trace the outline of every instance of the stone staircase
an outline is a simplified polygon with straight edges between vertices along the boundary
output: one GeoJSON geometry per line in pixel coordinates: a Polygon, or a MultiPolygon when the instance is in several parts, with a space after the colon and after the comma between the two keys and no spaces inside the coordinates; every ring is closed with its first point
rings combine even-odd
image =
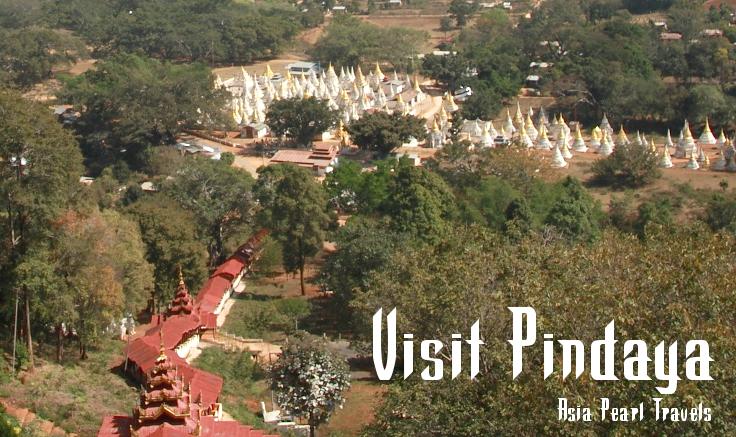
{"type": "Polygon", "coordinates": [[[30,427],[44,435],[55,437],[77,437],[77,434],[69,434],[49,421],[39,418],[36,414],[25,408],[21,408],[16,406],[6,399],[0,399],[0,403],[8,414],[13,417],[24,427],[30,427]]]}

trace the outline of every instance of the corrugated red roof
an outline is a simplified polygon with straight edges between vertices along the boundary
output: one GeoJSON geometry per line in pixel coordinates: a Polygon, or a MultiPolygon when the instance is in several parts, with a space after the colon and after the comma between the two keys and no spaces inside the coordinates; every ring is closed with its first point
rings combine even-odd
{"type": "Polygon", "coordinates": [[[201,311],[205,311],[214,312],[214,311],[220,303],[225,293],[231,286],[231,281],[221,276],[214,276],[209,278],[195,298],[195,302],[201,311]]]}
{"type": "Polygon", "coordinates": [[[231,257],[222,264],[218,268],[213,274],[212,276],[224,276],[231,280],[240,274],[243,270],[245,266],[244,262],[238,259],[231,257]]]}
{"type": "Polygon", "coordinates": [[[144,336],[149,337],[159,337],[159,331],[163,330],[163,335],[164,347],[167,349],[172,349],[179,345],[184,340],[190,336],[192,332],[197,331],[202,325],[199,316],[195,313],[185,314],[174,315],[167,318],[161,323],[149,329],[144,336]]]}

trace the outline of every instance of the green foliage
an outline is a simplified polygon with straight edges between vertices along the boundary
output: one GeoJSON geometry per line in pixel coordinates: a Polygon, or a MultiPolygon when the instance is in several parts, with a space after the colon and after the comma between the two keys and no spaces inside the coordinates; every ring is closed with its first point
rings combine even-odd
{"type": "Polygon", "coordinates": [[[292,7],[283,8],[249,5],[234,0],[150,0],[143,2],[132,2],[125,0],[115,0],[103,2],[92,0],[72,0],[61,2],[47,2],[46,13],[49,21],[54,24],[75,31],[84,37],[100,55],[108,56],[123,53],[142,53],[148,56],[175,61],[227,63],[250,63],[257,59],[277,56],[300,29],[297,13],[292,7]]]}
{"type": "Polygon", "coordinates": [[[254,194],[262,209],[260,220],[262,224],[272,230],[274,237],[282,243],[284,268],[288,272],[300,272],[302,294],[305,294],[304,269],[307,258],[316,255],[322,246],[330,219],[326,211],[327,199],[323,188],[314,178],[310,170],[288,164],[280,164],[259,169],[259,178],[254,188],[254,194]]]}
{"type": "Polygon", "coordinates": [[[658,155],[648,145],[632,143],[625,145],[617,145],[612,154],[605,158],[597,160],[593,165],[592,170],[595,182],[604,185],[610,185],[616,187],[622,187],[637,188],[650,183],[662,175],[658,166],[659,160],[658,155]]]}
{"type": "Polygon", "coordinates": [[[448,10],[451,17],[455,19],[458,27],[462,27],[465,26],[468,20],[480,7],[476,1],[469,2],[465,0],[451,0],[448,10]]]}
{"type": "Polygon", "coordinates": [[[307,99],[294,98],[276,101],[269,107],[267,115],[266,122],[273,134],[277,136],[288,136],[297,146],[304,147],[310,146],[315,137],[329,130],[335,126],[339,118],[339,113],[329,108],[325,101],[311,97],[307,99]]]}
{"type": "Polygon", "coordinates": [[[647,13],[659,10],[665,10],[669,8],[676,0],[623,0],[623,4],[627,9],[633,13],[641,14],[642,13],[647,13]]]}
{"type": "Polygon", "coordinates": [[[235,160],[235,156],[233,153],[229,152],[224,152],[221,154],[221,158],[220,160],[223,164],[227,165],[231,165],[233,164],[235,160]]]}
{"type": "Polygon", "coordinates": [[[224,259],[225,254],[224,247],[226,240],[240,231],[239,225],[249,222],[252,205],[251,189],[254,183],[253,178],[246,171],[209,159],[190,159],[178,172],[172,181],[163,186],[163,190],[165,194],[174,199],[185,209],[192,212],[195,216],[200,239],[207,244],[210,266],[215,266],[224,259]]]}
{"type": "Polygon", "coordinates": [[[278,271],[283,264],[283,255],[280,243],[269,235],[262,243],[261,254],[260,256],[254,265],[254,271],[263,275],[269,275],[278,271]]]}
{"type": "Polygon", "coordinates": [[[413,137],[420,141],[426,137],[426,131],[425,120],[412,115],[390,114],[383,112],[372,112],[353,122],[348,127],[348,131],[354,143],[362,149],[372,151],[381,156],[387,155],[413,137]]]}
{"type": "Polygon", "coordinates": [[[592,241],[600,235],[600,222],[602,218],[602,214],[599,202],[595,201],[578,180],[568,176],[561,184],[563,194],[556,201],[546,218],[545,223],[555,228],[564,236],[572,241],[592,241]]]}
{"type": "Polygon", "coordinates": [[[426,34],[416,30],[398,27],[380,28],[350,15],[341,15],[335,17],[325,29],[325,33],[310,51],[312,57],[325,63],[331,62],[337,66],[350,67],[378,62],[386,62],[397,68],[404,68],[409,66],[410,58],[418,54],[420,45],[426,40],[426,34]]]}
{"type": "Polygon", "coordinates": [[[704,220],[714,231],[723,230],[736,234],[736,199],[731,195],[718,193],[709,199],[705,209],[704,220]]]}
{"type": "Polygon", "coordinates": [[[24,89],[28,89],[34,84],[51,77],[53,68],[66,63],[70,63],[86,53],[84,45],[77,39],[72,36],[59,32],[42,28],[32,27],[16,29],[7,29],[0,26],[0,84],[6,84],[24,89]]]}
{"type": "MultiPolygon", "coordinates": [[[[424,339],[438,339],[449,345],[451,333],[467,333],[472,320],[480,319],[482,346],[479,376],[471,382],[467,377],[468,357],[463,354],[463,374],[454,380],[449,377],[449,360],[445,360],[445,379],[428,385],[415,374],[405,382],[393,384],[367,435],[375,436],[428,435],[439,428],[446,435],[558,435],[612,433],[699,435],[702,431],[702,423],[646,420],[622,423],[596,418],[591,422],[565,422],[557,419],[557,398],[565,396],[582,405],[596,405],[602,395],[628,406],[644,403],[645,414],[652,418],[656,381],[616,381],[604,384],[590,379],[587,368],[579,380],[571,376],[563,381],[556,361],[554,374],[546,380],[539,376],[543,365],[543,348],[539,341],[534,347],[525,349],[523,373],[516,379],[510,378],[512,361],[507,342],[510,337],[511,314],[506,307],[527,305],[535,309],[540,332],[554,332],[556,338],[579,338],[587,347],[592,340],[602,338],[604,326],[615,319],[617,339],[643,339],[651,347],[659,342],[685,341],[704,337],[714,350],[732,350],[736,342],[732,329],[736,304],[733,294],[733,237],[713,234],[697,225],[684,228],[652,228],[644,240],[614,232],[605,232],[597,243],[572,246],[547,236],[531,236],[515,243],[477,228],[453,228],[440,246],[402,250],[385,269],[373,273],[371,290],[358,296],[354,305],[366,339],[370,339],[370,321],[377,308],[398,308],[397,332],[413,332],[415,343],[424,339]]],[[[717,359],[709,367],[714,381],[679,381],[676,393],[665,398],[668,405],[689,404],[692,395],[713,408],[713,420],[707,424],[712,434],[733,434],[734,424],[727,413],[733,400],[733,372],[727,360],[717,359]]],[[[622,340],[616,344],[616,357],[622,357],[622,340]]]]}
{"type": "Polygon", "coordinates": [[[226,125],[225,104],[229,94],[224,90],[215,90],[209,69],[201,64],[175,65],[133,55],[121,55],[100,63],[92,70],[67,82],[61,96],[63,100],[73,103],[82,113],[75,127],[82,140],[82,146],[89,166],[97,171],[109,164],[124,159],[134,170],[146,167],[153,147],[173,143],[176,135],[185,127],[209,128],[226,125]]]}
{"type": "Polygon", "coordinates": [[[443,56],[430,54],[425,56],[422,62],[422,73],[447,86],[449,90],[454,91],[458,86],[460,81],[467,77],[468,73],[469,65],[468,61],[460,55],[449,55],[443,56]]]}
{"type": "Polygon", "coordinates": [[[335,313],[343,323],[349,323],[352,317],[352,312],[349,307],[354,295],[367,291],[370,286],[369,279],[372,273],[384,269],[390,261],[396,251],[410,244],[407,237],[390,230],[382,223],[356,217],[349,220],[347,224],[338,231],[335,237],[337,250],[328,256],[321,272],[325,288],[334,292],[333,304],[336,309],[335,313]]]}
{"type": "Polygon", "coordinates": [[[414,167],[412,163],[402,158],[396,167],[393,175],[387,184],[387,196],[379,208],[390,220],[390,228],[396,232],[410,235],[417,240],[435,242],[440,239],[449,226],[449,222],[455,213],[454,208],[455,200],[453,194],[441,177],[420,167],[414,167]]]}
{"type": "Polygon", "coordinates": [[[210,347],[203,350],[193,363],[198,368],[223,377],[223,389],[220,398],[223,404],[223,409],[236,420],[242,423],[252,425],[259,428],[263,427],[262,421],[253,413],[249,410],[243,401],[244,398],[263,396],[258,383],[265,378],[264,372],[252,358],[248,352],[229,352],[217,347],[210,347]]]}
{"type": "Polygon", "coordinates": [[[197,290],[206,278],[207,248],[199,238],[195,216],[192,212],[184,209],[174,201],[162,195],[155,195],[141,200],[131,205],[128,210],[132,217],[139,224],[142,239],[146,246],[146,260],[154,266],[154,302],[158,308],[164,307],[172,300],[178,281],[178,268],[181,267],[185,282],[191,291],[197,290]]]}
{"type": "Polygon", "coordinates": [[[328,196],[330,205],[343,212],[354,212],[357,208],[357,199],[359,187],[363,184],[364,179],[369,176],[363,174],[361,165],[354,161],[343,158],[335,168],[326,177],[323,184],[328,196]]]}

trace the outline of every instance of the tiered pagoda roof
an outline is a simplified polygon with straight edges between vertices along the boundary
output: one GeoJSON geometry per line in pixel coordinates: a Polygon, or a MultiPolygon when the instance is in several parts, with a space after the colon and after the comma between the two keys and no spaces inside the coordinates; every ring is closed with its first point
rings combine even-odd
{"type": "Polygon", "coordinates": [[[179,267],[179,282],[177,287],[175,296],[168,311],[168,315],[191,314],[194,307],[193,302],[183,278],[181,267],[179,267]]]}

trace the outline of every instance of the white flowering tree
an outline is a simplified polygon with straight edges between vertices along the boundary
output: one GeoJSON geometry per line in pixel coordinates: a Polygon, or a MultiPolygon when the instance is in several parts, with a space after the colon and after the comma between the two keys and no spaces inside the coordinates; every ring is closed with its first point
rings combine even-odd
{"type": "Polygon", "coordinates": [[[350,385],[350,373],[345,361],[329,352],[323,343],[314,338],[302,337],[283,348],[281,356],[272,368],[272,385],[277,403],[282,410],[294,416],[306,419],[310,427],[310,436],[314,437],[317,426],[327,421],[334,410],[342,407],[344,402],[343,393],[350,385]]]}

